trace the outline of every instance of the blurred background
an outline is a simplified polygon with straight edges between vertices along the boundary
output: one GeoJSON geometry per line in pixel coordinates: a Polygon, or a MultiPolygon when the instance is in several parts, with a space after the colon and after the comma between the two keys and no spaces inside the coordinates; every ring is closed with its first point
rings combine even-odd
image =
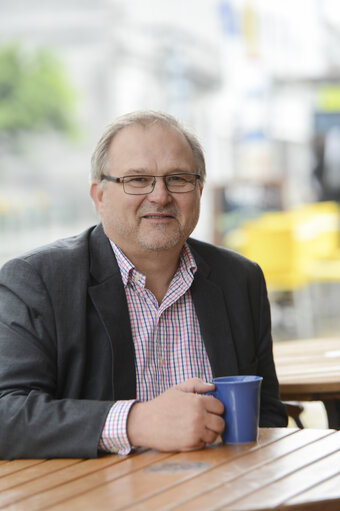
{"type": "Polygon", "coordinates": [[[150,108],[169,112],[194,129],[205,148],[208,172],[200,222],[194,234],[198,238],[232,248],[259,262],[266,276],[272,310],[274,340],[338,335],[340,326],[339,301],[340,271],[339,239],[340,155],[340,2],[336,0],[188,0],[0,0],[0,264],[24,251],[63,236],[74,234],[98,221],[87,193],[90,155],[106,125],[118,115],[137,109],[150,108]]]}

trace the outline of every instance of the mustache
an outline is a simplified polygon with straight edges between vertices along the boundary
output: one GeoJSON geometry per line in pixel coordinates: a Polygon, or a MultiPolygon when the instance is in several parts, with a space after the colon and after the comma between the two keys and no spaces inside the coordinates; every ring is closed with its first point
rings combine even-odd
{"type": "Polygon", "coordinates": [[[172,207],[168,207],[162,208],[164,207],[159,207],[151,209],[142,205],[141,205],[139,209],[138,210],[138,216],[152,215],[155,214],[162,214],[176,217],[177,215],[177,209],[171,206],[172,207]]]}

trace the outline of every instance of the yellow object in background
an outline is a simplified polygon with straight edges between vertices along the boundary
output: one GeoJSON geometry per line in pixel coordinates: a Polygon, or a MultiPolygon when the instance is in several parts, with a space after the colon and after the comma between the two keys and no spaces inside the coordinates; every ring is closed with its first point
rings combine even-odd
{"type": "Polygon", "coordinates": [[[340,87],[337,85],[333,85],[321,86],[317,92],[316,101],[316,105],[319,111],[332,113],[336,112],[340,112],[340,87]]]}
{"type": "Polygon", "coordinates": [[[334,202],[321,202],[319,203],[307,204],[288,211],[266,213],[257,220],[245,223],[242,227],[242,253],[247,257],[259,263],[263,270],[267,281],[268,287],[273,289],[278,288],[290,289],[304,285],[313,278],[313,273],[317,268],[317,262],[320,268],[320,261],[324,262],[322,272],[326,272],[325,264],[329,263],[335,269],[340,268],[339,264],[335,265],[334,261],[340,260],[339,255],[339,220],[340,212],[338,204],[334,202]]]}

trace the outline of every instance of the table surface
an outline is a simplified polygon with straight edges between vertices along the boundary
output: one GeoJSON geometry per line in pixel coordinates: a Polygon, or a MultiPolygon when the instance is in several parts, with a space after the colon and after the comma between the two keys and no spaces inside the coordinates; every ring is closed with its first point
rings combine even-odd
{"type": "Polygon", "coordinates": [[[109,510],[156,511],[175,509],[183,511],[223,509],[228,510],[256,510],[283,509],[291,511],[306,510],[339,511],[340,504],[340,431],[326,430],[273,428],[269,429],[260,429],[258,442],[241,445],[220,445],[187,453],[162,453],[150,450],[144,450],[128,456],[108,455],[98,459],[89,460],[71,459],[0,461],[0,509],[32,511],[46,509],[65,511],[109,510]]]}
{"type": "Polygon", "coordinates": [[[286,400],[293,399],[307,400],[313,398],[313,394],[322,395],[325,400],[328,393],[330,399],[340,399],[340,338],[323,338],[319,339],[309,339],[282,341],[274,343],[274,356],[280,387],[281,397],[286,400]]]}

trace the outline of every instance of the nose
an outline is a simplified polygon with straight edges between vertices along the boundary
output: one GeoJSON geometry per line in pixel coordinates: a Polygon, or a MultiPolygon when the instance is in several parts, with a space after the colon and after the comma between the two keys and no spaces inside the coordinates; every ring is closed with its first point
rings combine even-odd
{"type": "Polygon", "coordinates": [[[172,201],[172,197],[169,191],[167,190],[164,179],[160,176],[156,177],[155,185],[153,191],[149,194],[147,195],[147,199],[152,202],[156,202],[160,204],[166,204],[172,201]]]}

